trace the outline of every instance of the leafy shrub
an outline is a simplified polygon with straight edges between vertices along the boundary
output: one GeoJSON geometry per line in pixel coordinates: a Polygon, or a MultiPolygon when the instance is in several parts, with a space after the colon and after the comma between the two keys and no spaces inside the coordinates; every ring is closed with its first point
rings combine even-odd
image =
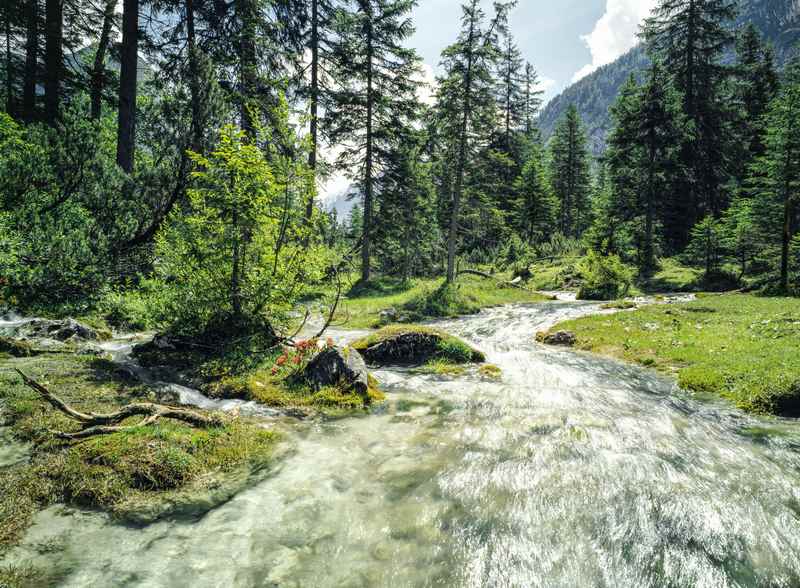
{"type": "Polygon", "coordinates": [[[603,256],[591,250],[586,258],[580,262],[579,269],[583,282],[577,298],[584,300],[613,300],[627,295],[632,284],[633,272],[625,266],[617,255],[603,256]]]}

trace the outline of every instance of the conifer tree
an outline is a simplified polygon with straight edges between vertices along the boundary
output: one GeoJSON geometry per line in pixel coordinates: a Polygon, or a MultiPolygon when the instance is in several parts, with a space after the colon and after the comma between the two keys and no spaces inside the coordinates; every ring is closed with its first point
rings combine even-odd
{"type": "Polygon", "coordinates": [[[543,242],[550,236],[556,216],[557,203],[553,197],[547,179],[544,157],[540,146],[534,142],[529,151],[529,157],[522,169],[521,175],[517,179],[514,186],[517,196],[517,206],[516,215],[518,230],[523,239],[533,245],[543,242]]]}
{"type": "Polygon", "coordinates": [[[588,140],[585,129],[575,106],[572,105],[557,126],[550,143],[550,179],[553,192],[559,203],[558,228],[566,236],[579,237],[588,226],[590,219],[590,198],[591,188],[590,157],[587,146],[588,140]]]}
{"type": "Polygon", "coordinates": [[[765,245],[780,250],[780,287],[784,292],[789,289],[790,257],[790,247],[798,228],[798,201],[800,197],[800,114],[800,59],[795,59],[787,68],[781,90],[771,105],[766,116],[767,128],[765,140],[766,151],[752,169],[760,188],[754,207],[765,245]]]}
{"type": "Polygon", "coordinates": [[[667,227],[670,249],[678,250],[686,244],[691,226],[707,214],[719,215],[727,205],[727,199],[723,186],[727,179],[729,141],[725,127],[729,115],[727,97],[723,94],[724,82],[728,75],[728,68],[721,63],[721,59],[733,40],[730,25],[736,14],[736,2],[732,0],[659,0],[651,18],[647,19],[643,31],[650,53],[663,62],[666,69],[672,75],[676,89],[682,94],[684,112],[695,129],[695,135],[688,135],[683,142],[682,162],[690,172],[682,186],[677,190],[668,204],[673,210],[674,225],[667,227]]]}
{"type": "Polygon", "coordinates": [[[449,144],[446,148],[453,158],[451,203],[447,245],[447,282],[452,283],[455,279],[455,260],[459,237],[464,189],[470,179],[467,175],[469,163],[479,145],[487,140],[494,123],[496,108],[493,71],[500,52],[498,44],[500,35],[506,33],[508,4],[496,4],[496,14],[489,24],[478,0],[469,0],[462,8],[461,30],[457,41],[442,52],[442,64],[445,74],[439,81],[438,101],[442,119],[443,131],[449,144]]]}
{"type": "Polygon", "coordinates": [[[403,131],[418,114],[416,95],[419,59],[415,51],[406,47],[403,43],[414,31],[409,15],[415,0],[356,0],[354,11],[341,14],[337,21],[337,33],[340,37],[335,49],[335,76],[340,87],[331,98],[331,106],[326,118],[330,140],[346,146],[339,159],[339,166],[352,172],[363,196],[363,232],[361,242],[361,281],[368,282],[371,276],[371,261],[376,205],[384,189],[381,178],[391,154],[403,137],[403,131]]]}

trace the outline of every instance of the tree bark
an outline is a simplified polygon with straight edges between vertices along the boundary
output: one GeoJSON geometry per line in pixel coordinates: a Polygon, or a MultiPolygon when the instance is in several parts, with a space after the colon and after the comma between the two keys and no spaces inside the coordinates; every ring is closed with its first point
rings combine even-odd
{"type": "Polygon", "coordinates": [[[240,69],[242,92],[240,108],[241,108],[241,124],[244,131],[251,140],[255,140],[255,124],[252,111],[253,104],[251,102],[256,95],[257,77],[256,32],[255,22],[256,16],[252,0],[238,0],[237,5],[239,18],[241,22],[241,31],[239,49],[240,69]]]}
{"type": "Polygon", "coordinates": [[[6,8],[5,20],[6,56],[6,112],[13,117],[15,108],[13,91],[11,42],[11,9],[10,6],[6,8]]]}
{"type": "Polygon", "coordinates": [[[45,82],[44,86],[45,96],[45,121],[52,126],[57,122],[59,116],[61,81],[62,83],[64,65],[63,50],[63,0],[46,0],[46,36],[45,59],[45,82]]]}
{"type": "MultiPolygon", "coordinates": [[[[318,129],[319,85],[319,0],[311,0],[312,5],[310,46],[311,50],[311,81],[310,104],[310,122],[311,148],[308,163],[316,182],[317,161],[318,153],[318,129]]],[[[314,207],[314,192],[312,191],[307,201],[305,214],[308,221],[312,218],[314,207]]]]}
{"type": "Polygon", "coordinates": [[[38,49],[39,41],[38,22],[39,18],[38,11],[38,0],[27,0],[25,9],[26,29],[26,55],[23,85],[23,118],[30,122],[36,118],[36,83],[38,76],[38,49]]]}
{"type": "Polygon", "coordinates": [[[108,0],[106,3],[103,16],[103,22],[91,74],[91,118],[95,120],[99,119],[101,115],[102,103],[102,95],[106,77],[105,62],[107,50],[110,40],[110,36],[117,0],[108,0]]]}
{"type": "Polygon", "coordinates": [[[789,259],[791,239],[792,238],[791,231],[792,212],[791,199],[787,185],[787,192],[784,196],[784,215],[782,235],[781,262],[781,275],[780,273],[781,289],[784,292],[788,292],[789,286],[789,259]]]}
{"type": "Polygon", "coordinates": [[[361,282],[366,283],[371,279],[371,238],[373,207],[373,112],[374,105],[373,84],[373,16],[370,9],[367,15],[367,98],[366,143],[365,182],[364,214],[362,232],[362,263],[361,282]]]}
{"type": "Polygon", "coordinates": [[[194,7],[193,0],[185,0],[185,5],[187,29],[187,36],[190,84],[192,118],[191,125],[191,149],[195,152],[202,152],[203,132],[201,120],[199,56],[196,41],[196,37],[194,17],[194,7]]]}
{"type": "Polygon", "coordinates": [[[456,277],[455,256],[459,225],[460,208],[464,179],[468,146],[468,131],[470,116],[472,88],[472,78],[475,52],[475,16],[474,11],[471,16],[468,43],[469,47],[467,61],[467,68],[465,74],[463,88],[464,101],[461,125],[459,131],[459,151],[456,174],[456,181],[454,189],[448,242],[447,283],[452,284],[456,277]]]}
{"type": "Polygon", "coordinates": [[[123,12],[121,62],[119,93],[118,127],[117,144],[117,163],[126,173],[131,174],[134,168],[136,112],[138,56],[138,20],[139,0],[123,0],[123,12]]]}

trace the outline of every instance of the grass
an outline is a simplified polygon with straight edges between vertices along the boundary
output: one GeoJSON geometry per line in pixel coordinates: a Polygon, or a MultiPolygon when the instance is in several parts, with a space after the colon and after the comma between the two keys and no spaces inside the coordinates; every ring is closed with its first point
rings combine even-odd
{"type": "Polygon", "coordinates": [[[647,306],[634,311],[611,315],[591,316],[559,324],[552,330],[569,330],[576,334],[579,348],[641,364],[677,376],[680,386],[691,391],[720,395],[734,402],[738,407],[751,412],[798,416],[800,410],[800,298],[769,298],[740,294],[704,296],[693,302],[670,305],[647,306]]]}
{"type": "MultiPolygon", "coordinates": [[[[351,329],[373,328],[381,326],[387,322],[381,320],[381,312],[393,308],[401,322],[417,322],[426,318],[454,317],[466,314],[473,314],[484,308],[513,303],[526,303],[543,301],[545,297],[532,291],[501,285],[498,281],[469,275],[461,275],[454,286],[446,286],[444,279],[416,279],[405,282],[388,278],[383,278],[352,290],[342,301],[336,316],[336,323],[351,329]]],[[[498,276],[499,281],[510,279],[507,275],[498,276]]]]}
{"type": "Polygon", "coordinates": [[[370,364],[394,364],[409,365],[431,363],[457,365],[472,363],[480,363],[486,360],[484,355],[456,337],[434,328],[412,325],[390,325],[352,343],[352,347],[361,353],[370,364]]]}
{"type": "Polygon", "coordinates": [[[198,429],[164,419],[152,425],[72,443],[57,439],[52,432],[76,430],[75,423],[40,400],[37,395],[24,386],[11,368],[18,367],[47,386],[69,404],[86,411],[112,411],[129,402],[154,400],[163,401],[150,389],[130,382],[116,373],[114,364],[92,356],[44,354],[36,357],[7,360],[0,363],[0,396],[3,417],[16,438],[30,443],[33,448],[30,461],[0,471],[0,555],[18,541],[37,511],[51,504],[61,502],[102,509],[122,518],[139,520],[163,515],[181,506],[193,508],[192,495],[225,487],[229,477],[239,478],[264,468],[273,458],[277,436],[256,423],[241,419],[229,419],[217,428],[198,429]]]}

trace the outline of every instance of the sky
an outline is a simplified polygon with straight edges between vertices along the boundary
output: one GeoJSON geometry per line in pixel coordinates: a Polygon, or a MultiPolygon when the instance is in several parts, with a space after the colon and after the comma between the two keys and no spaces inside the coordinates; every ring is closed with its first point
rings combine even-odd
{"type": "MultiPolygon", "coordinates": [[[[600,66],[611,62],[634,46],[639,24],[649,13],[656,0],[520,0],[510,16],[512,33],[526,59],[530,61],[538,71],[546,93],[545,100],[553,97],[566,87],[600,66]]],[[[437,71],[441,50],[456,39],[460,26],[461,0],[421,0],[412,17],[417,29],[409,44],[418,50],[430,71],[437,71]]],[[[483,0],[487,14],[492,14],[492,0],[483,0]]]]}
{"type": "MultiPolygon", "coordinates": [[[[603,65],[613,61],[635,45],[639,24],[650,12],[657,0],[518,0],[518,4],[510,16],[511,31],[525,59],[531,62],[538,71],[546,101],[558,95],[564,88],[603,65]]],[[[420,53],[425,65],[426,78],[432,82],[438,70],[441,51],[456,39],[460,28],[461,0],[420,0],[412,16],[417,31],[408,43],[420,53]]],[[[350,183],[344,175],[338,173],[321,188],[322,198],[344,217],[353,205],[344,198],[350,183]]],[[[483,0],[487,14],[492,14],[492,0],[483,0]]],[[[430,99],[427,91],[421,100],[430,99]]]]}

